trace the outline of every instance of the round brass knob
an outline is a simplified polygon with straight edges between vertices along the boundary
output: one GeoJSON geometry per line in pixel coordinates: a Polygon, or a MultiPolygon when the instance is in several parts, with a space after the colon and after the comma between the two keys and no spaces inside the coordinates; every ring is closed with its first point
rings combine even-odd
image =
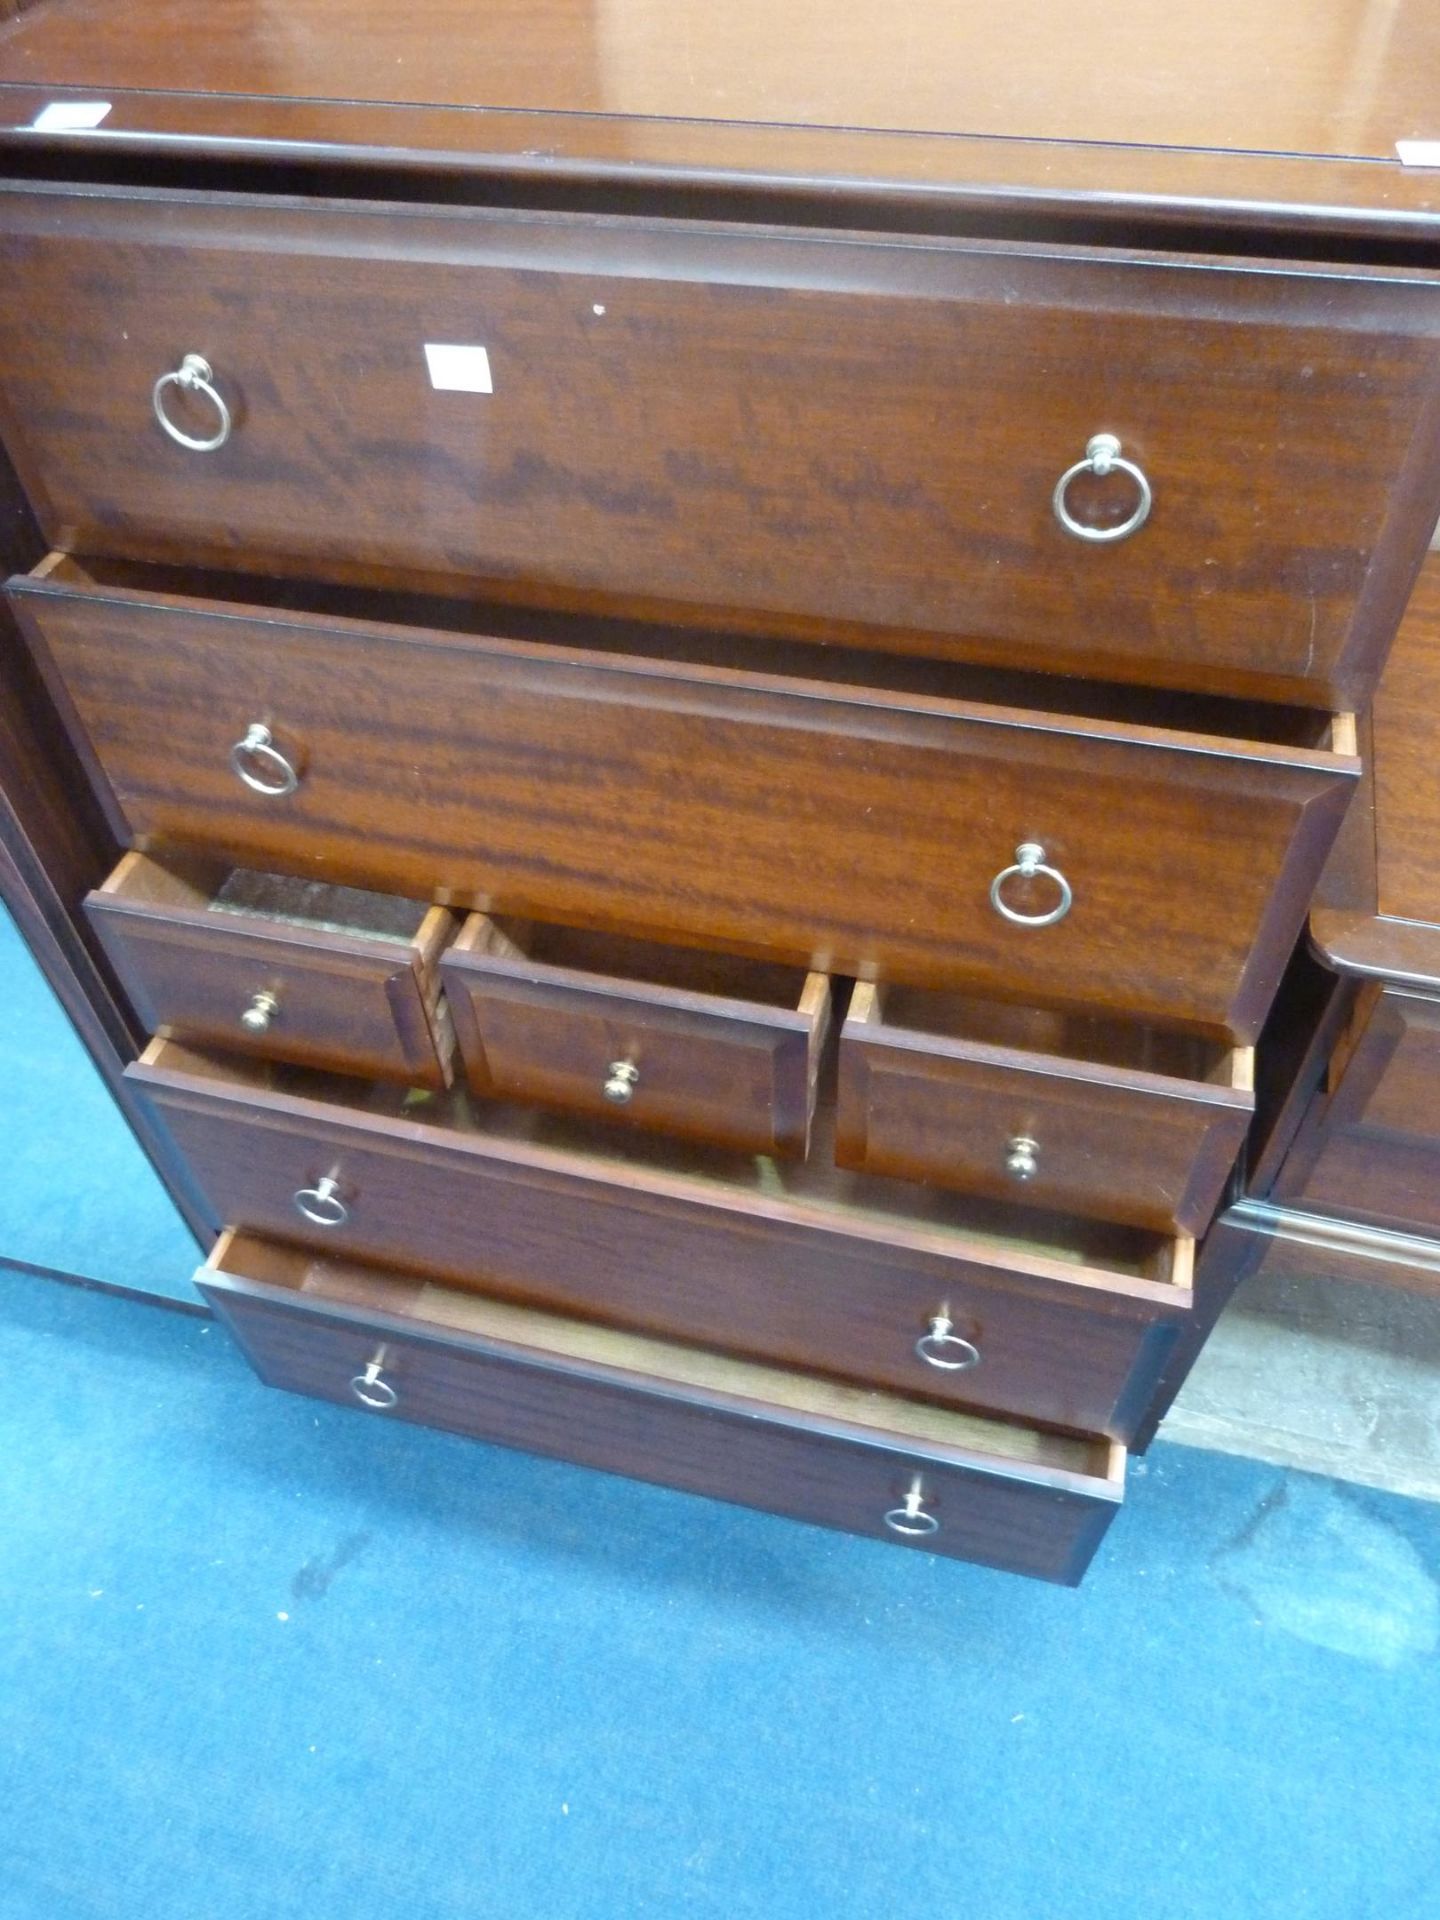
{"type": "Polygon", "coordinates": [[[639,1068],[632,1061],[619,1061],[611,1063],[607,1070],[607,1077],[603,1085],[604,1098],[615,1104],[626,1104],[631,1100],[639,1078],[639,1068]]]}
{"type": "Polygon", "coordinates": [[[1012,1178],[1022,1182],[1031,1180],[1038,1171],[1039,1143],[1029,1135],[1016,1135],[1006,1143],[1005,1169],[1012,1178]]]}
{"type": "Polygon", "coordinates": [[[272,990],[262,990],[257,992],[240,1016],[241,1025],[250,1035],[261,1036],[269,1030],[279,1010],[279,998],[272,990]]]}

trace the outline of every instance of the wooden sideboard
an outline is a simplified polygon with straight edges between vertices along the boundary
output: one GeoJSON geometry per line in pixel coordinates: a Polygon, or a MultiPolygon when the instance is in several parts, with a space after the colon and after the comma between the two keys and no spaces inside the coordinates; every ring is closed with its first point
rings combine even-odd
{"type": "Polygon", "coordinates": [[[0,422],[7,635],[0,689],[0,882],[34,949],[209,1253],[199,1283],[268,1382],[1032,1576],[1076,1581],[1122,1500],[1127,1451],[1144,1448],[1236,1280],[1307,1219],[1396,1248],[1440,1239],[1429,1168],[1440,1151],[1440,967],[1416,923],[1440,912],[1425,776],[1440,715],[1440,588],[1414,585],[1440,510],[1440,169],[1402,164],[1395,142],[1423,139],[1440,30],[1422,6],[1155,7],[1145,31],[1036,0],[994,18],[951,6],[729,9],[610,0],[385,9],[330,0],[37,0],[0,27],[0,422]]]}

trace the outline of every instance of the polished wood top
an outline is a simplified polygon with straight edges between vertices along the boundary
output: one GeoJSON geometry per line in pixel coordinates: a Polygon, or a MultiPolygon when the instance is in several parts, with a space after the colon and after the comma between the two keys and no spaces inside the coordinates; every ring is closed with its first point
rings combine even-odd
{"type": "Polygon", "coordinates": [[[1130,0],[1084,9],[1059,0],[1007,0],[1003,8],[930,0],[726,0],[427,0],[398,8],[386,0],[38,0],[5,35],[0,70],[5,79],[102,89],[157,89],[303,99],[618,115],[1392,159],[1397,137],[1440,137],[1440,10],[1423,0],[1130,0]]]}
{"type": "Polygon", "coordinates": [[[627,0],[424,0],[399,8],[379,0],[34,0],[0,33],[0,127],[26,124],[46,95],[72,88],[113,101],[102,144],[133,130],[190,138],[473,153],[496,142],[528,160],[669,166],[975,186],[1000,177],[1039,197],[1062,190],[1107,194],[1239,196],[1269,205],[1333,198],[1391,219],[1409,209],[1440,214],[1440,172],[1399,167],[1396,139],[1440,137],[1440,10],[1426,0],[1120,0],[1080,9],[1059,0],[1008,0],[1003,8],[918,0],[899,7],[869,0],[627,0]],[[1135,148],[1174,155],[1170,166],[1137,170],[1135,148]],[[798,149],[777,131],[831,135],[798,149]],[[526,124],[476,127],[477,111],[526,124]],[[924,140],[952,143],[945,153],[926,152],[924,140]],[[1244,163],[1216,170],[1206,156],[1244,163]]]}

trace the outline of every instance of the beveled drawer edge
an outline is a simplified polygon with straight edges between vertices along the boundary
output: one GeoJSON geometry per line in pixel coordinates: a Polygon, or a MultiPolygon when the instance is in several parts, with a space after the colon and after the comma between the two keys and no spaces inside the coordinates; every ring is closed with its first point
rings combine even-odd
{"type": "MultiPolygon", "coordinates": [[[[538,667],[664,683],[677,705],[704,712],[708,694],[721,691],[733,699],[785,698],[861,710],[879,738],[918,737],[930,724],[958,722],[1062,736],[1117,749],[1149,748],[1289,770],[1293,775],[1360,777],[1361,761],[1335,746],[1312,747],[1182,730],[1144,721],[1082,715],[824,679],[819,672],[807,678],[754,666],[721,666],[638,653],[615,653],[591,647],[420,625],[405,626],[386,619],[301,612],[260,604],[50,577],[72,556],[54,551],[32,572],[13,575],[3,583],[3,591],[19,611],[30,601],[53,599],[100,607],[111,605],[225,621],[247,622],[304,636],[320,631],[351,639],[452,649],[538,667]]],[[[28,625],[27,636],[38,653],[44,647],[28,625]]]]}
{"type": "MultiPolygon", "coordinates": [[[[683,1400],[908,1458],[1118,1505],[1123,1502],[1128,1451],[1122,1442],[1098,1437],[1055,1436],[1090,1448],[1097,1469],[1093,1474],[913,1433],[770,1400],[744,1386],[772,1375],[777,1381],[808,1379],[768,1364],[704,1352],[707,1369],[734,1378],[733,1387],[697,1384],[659,1372],[586,1357],[574,1357],[503,1335],[338,1300],[306,1298],[287,1288],[229,1271],[225,1264],[236,1248],[259,1236],[226,1226],[193,1282],[208,1297],[252,1299],[333,1327],[386,1334],[409,1345],[493,1355],[507,1363],[583,1379],[664,1400],[683,1400]]],[[[916,1413],[1005,1435],[1009,1422],[914,1402],[916,1413]]],[[[680,1344],[642,1335],[613,1335],[662,1368],[667,1352],[688,1353],[680,1344]]],[[[566,1317],[473,1296],[466,1303],[487,1306],[496,1313],[567,1325],[566,1317]]],[[[831,1394],[903,1404],[903,1395],[851,1387],[817,1377],[816,1385],[831,1394]]],[[[405,1278],[399,1284],[413,1288],[417,1298],[455,1291],[440,1284],[405,1278]]]]}
{"type": "MultiPolygon", "coordinates": [[[[1015,1047],[993,1042],[964,1040],[885,1023],[883,1016],[858,1017],[853,1006],[842,1027],[841,1038],[861,1043],[866,1048],[1000,1068],[1009,1073],[1036,1075],[1048,1079],[1122,1087],[1144,1093],[1184,1098],[1188,1104],[1206,1104],[1249,1111],[1253,1108],[1253,1045],[1230,1045],[1231,1085],[1196,1080],[1148,1069],[1114,1066],[1077,1059],[1058,1051],[1026,1053],[1015,1047]]],[[[861,982],[857,994],[872,983],[861,982]]]]}
{"type": "Polygon", "coordinates": [[[1220,1215],[1216,1224],[1239,1229],[1266,1243],[1346,1256],[1374,1265],[1392,1264],[1435,1275],[1440,1285],[1440,1239],[1393,1228],[1374,1226],[1336,1216],[1316,1214],[1244,1196],[1220,1215]]]}
{"type": "Polygon", "coordinates": [[[794,1006],[782,1006],[739,996],[651,983],[522,956],[517,960],[476,950],[472,928],[490,917],[477,911],[467,914],[456,938],[446,950],[445,967],[463,985],[471,978],[492,978],[582,993],[590,996],[644,1001],[647,1006],[770,1027],[808,1037],[824,1016],[831,989],[830,977],[821,970],[794,965],[789,970],[804,976],[794,1006]]]}
{"type": "Polygon", "coordinates": [[[394,967],[414,963],[434,972],[447,928],[459,920],[451,909],[415,901],[426,910],[413,936],[357,934],[330,925],[312,932],[305,926],[270,917],[257,911],[220,915],[173,903],[135,898],[113,890],[110,884],[130,863],[152,859],[143,849],[132,848],[125,853],[105,881],[88,891],[82,903],[88,913],[191,929],[265,946],[309,947],[326,958],[343,958],[372,963],[382,958],[394,967]]]}
{"type": "MultiPolygon", "coordinates": [[[[442,1135],[445,1151],[475,1156],[546,1176],[572,1179],[600,1188],[623,1186],[627,1192],[724,1211],[919,1252],[1073,1287],[1182,1318],[1192,1307],[1193,1237],[1181,1234],[1168,1239],[1170,1279],[1155,1280],[964,1239],[963,1233],[910,1226],[893,1216],[879,1222],[861,1213],[829,1209],[816,1201],[775,1196],[756,1191],[734,1194],[718,1182],[661,1169],[642,1169],[554,1147],[489,1139],[447,1130],[442,1135]],[[604,1165],[614,1165],[617,1177],[607,1180],[604,1165]]],[[[253,1088],[219,1081],[198,1088],[189,1074],[155,1063],[169,1043],[156,1038],[126,1070],[126,1079],[144,1089],[159,1089],[170,1102],[204,1114],[220,1106],[239,1107],[251,1122],[303,1135],[311,1126],[344,1127],[393,1146],[433,1147],[436,1131],[424,1122],[345,1109],[339,1117],[325,1102],[299,1095],[266,1093],[263,1112],[257,1112],[253,1088]]]]}

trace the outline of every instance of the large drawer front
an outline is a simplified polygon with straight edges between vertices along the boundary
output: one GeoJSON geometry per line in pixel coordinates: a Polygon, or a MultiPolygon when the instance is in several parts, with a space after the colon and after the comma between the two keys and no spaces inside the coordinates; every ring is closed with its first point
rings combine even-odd
{"type": "MultiPolygon", "coordinates": [[[[1436,515],[1439,286],[1417,275],[1177,262],[1050,248],[753,233],[659,222],[368,208],[25,187],[0,200],[0,394],[19,463],[54,543],[131,556],[361,576],[376,569],[432,580],[491,580],[812,632],[845,625],[894,644],[1122,679],[1353,705],[1371,685],[1436,515]],[[1153,511],[1132,537],[1098,544],[1065,532],[1051,504],[1055,484],[1099,434],[1113,435],[1153,486],[1153,511]],[[152,415],[152,387],[189,356],[202,359],[233,423],[226,444],[207,454],[176,445],[152,415]],[[458,375],[474,391],[436,389],[427,345],[484,348],[458,375]]],[[[1114,526],[1139,497],[1130,478],[1074,480],[1067,504],[1082,525],[1114,526]]],[[[193,439],[219,431],[219,407],[172,384],[161,401],[193,439]]]]}
{"type": "Polygon", "coordinates": [[[1077,1583],[1123,1497],[1124,1450],[1104,1443],[1056,1440],[854,1389],[839,1388],[501,1305],[316,1262],[240,1236],[225,1235],[198,1281],[267,1383],[369,1409],[373,1418],[402,1418],[828,1526],[1068,1584],[1077,1583]]]}
{"type": "Polygon", "coordinates": [[[1357,763],[1335,754],[660,659],[256,609],[84,584],[62,575],[12,583],[11,596],[72,705],[130,835],[220,848],[242,861],[504,912],[717,945],[839,971],[1118,1010],[1251,1038],[1265,1015],[1352,784],[1357,763]],[[236,777],[234,749],[262,724],[299,773],[293,793],[259,794],[236,777]],[[1009,868],[1001,899],[1020,914],[1051,914],[1059,883],[1020,876],[1016,851],[1031,842],[1073,890],[1073,907],[1052,924],[1019,924],[996,909],[991,886],[1009,868]]]}
{"type": "Polygon", "coordinates": [[[1126,1272],[1105,1268],[1083,1249],[1103,1242],[1093,1233],[1068,1260],[1044,1248],[965,1232],[959,1202],[909,1216],[860,1205],[824,1204],[788,1191],[775,1172],[705,1178],[403,1117],[384,1117],[225,1079],[194,1063],[177,1065],[162,1043],[128,1074],[150,1097],[217,1218],[262,1233],[705,1345],[1123,1440],[1143,1409],[1189,1303],[1188,1243],[1153,1242],[1158,1254],[1126,1272]],[[932,1330],[941,1315],[951,1331],[937,1343],[932,1330]]]}

